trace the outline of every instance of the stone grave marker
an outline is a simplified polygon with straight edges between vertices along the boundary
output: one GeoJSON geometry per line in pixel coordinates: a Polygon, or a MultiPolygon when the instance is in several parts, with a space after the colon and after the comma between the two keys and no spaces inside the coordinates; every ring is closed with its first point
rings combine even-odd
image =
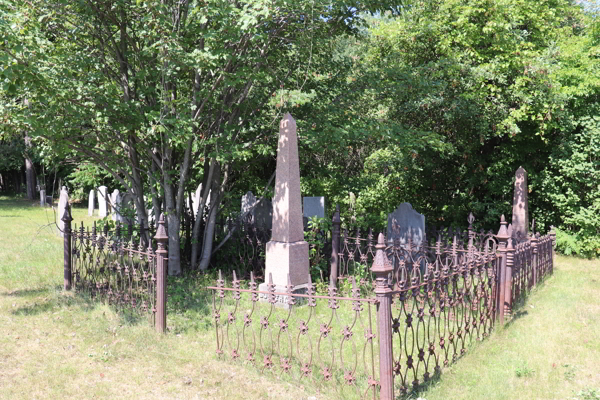
{"type": "Polygon", "coordinates": [[[93,190],[90,190],[88,202],[88,216],[93,216],[95,205],[95,190],[91,189],[93,190]]]}
{"type": "Polygon", "coordinates": [[[110,200],[112,208],[112,214],[111,212],[112,220],[115,221],[122,222],[122,217],[120,213],[120,208],[122,199],[120,193],[118,189],[115,189],[110,197],[110,200]]]}
{"type": "Polygon", "coordinates": [[[242,214],[247,212],[256,203],[257,199],[253,194],[252,191],[248,191],[243,197],[242,195],[241,204],[241,212],[242,214]]]}
{"type": "Polygon", "coordinates": [[[388,214],[387,232],[386,239],[388,242],[392,241],[399,240],[400,245],[406,245],[409,234],[412,239],[413,246],[420,246],[425,239],[425,216],[415,211],[410,203],[406,202],[401,204],[393,213],[388,214]]]}
{"type": "MultiPolygon", "coordinates": [[[[285,292],[287,284],[294,286],[293,293],[306,293],[309,280],[309,245],[304,239],[302,205],[300,186],[300,178],[296,126],[296,122],[288,112],[280,123],[280,127],[277,156],[275,191],[272,210],[272,234],[271,239],[266,246],[266,262],[265,277],[268,281],[259,285],[259,290],[267,291],[270,286],[268,282],[272,279],[272,283],[276,292],[285,292]]],[[[287,308],[287,296],[276,297],[276,306],[287,308]]],[[[268,295],[260,295],[261,300],[268,301],[268,295]]],[[[297,304],[300,299],[296,298],[297,304]]]]}
{"type": "Polygon", "coordinates": [[[58,212],[56,213],[57,217],[57,223],[61,237],[64,237],[64,223],[62,220],[65,211],[65,207],[69,200],[68,191],[64,185],[61,190],[60,195],[58,206],[58,212]]]}
{"type": "Polygon", "coordinates": [[[107,194],[107,187],[105,186],[100,186],[98,189],[98,193],[99,213],[99,217],[103,218],[107,216],[108,214],[107,201],[108,201],[107,194]]]}
{"type": "Polygon", "coordinates": [[[46,205],[46,193],[44,189],[40,190],[40,206],[43,207],[46,205]]]}
{"type": "MultiPolygon", "coordinates": [[[[126,208],[130,210],[134,210],[135,212],[135,204],[133,196],[128,192],[123,195],[120,206],[120,208],[126,208]]],[[[121,215],[121,219],[124,224],[132,224],[135,222],[132,218],[121,215]]]]}
{"type": "Polygon", "coordinates": [[[306,230],[308,220],[312,217],[325,218],[325,197],[319,196],[321,197],[303,197],[303,212],[304,226],[306,230]]]}
{"type": "Polygon", "coordinates": [[[528,191],[527,174],[526,170],[520,167],[516,171],[515,176],[515,180],[513,200],[513,210],[511,223],[513,228],[513,234],[519,241],[527,239],[529,226],[528,215],[528,191]]]}

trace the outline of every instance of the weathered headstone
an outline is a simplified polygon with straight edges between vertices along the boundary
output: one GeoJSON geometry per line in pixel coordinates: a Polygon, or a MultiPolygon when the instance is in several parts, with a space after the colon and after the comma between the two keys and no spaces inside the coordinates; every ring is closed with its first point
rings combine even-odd
{"type": "Polygon", "coordinates": [[[44,189],[40,190],[40,206],[43,207],[46,205],[46,193],[44,189]]]}
{"type": "Polygon", "coordinates": [[[115,221],[122,222],[122,217],[120,213],[121,202],[122,200],[120,193],[118,189],[115,189],[111,195],[110,197],[110,201],[112,206],[112,214],[111,212],[112,220],[115,221]]]}
{"type": "Polygon", "coordinates": [[[325,218],[325,197],[319,196],[321,197],[303,197],[303,216],[310,219],[310,218],[315,216],[319,218],[325,218]]]}
{"type": "Polygon", "coordinates": [[[90,190],[88,202],[88,216],[93,216],[95,205],[95,190],[91,189],[93,190],[90,190]]]}
{"type": "Polygon", "coordinates": [[[132,218],[125,216],[124,217],[121,213],[122,209],[125,208],[129,210],[134,210],[135,212],[135,205],[133,196],[129,193],[128,192],[123,195],[123,196],[121,201],[119,210],[121,217],[121,221],[125,223],[126,224],[132,224],[135,222],[132,218]]]}
{"type": "Polygon", "coordinates": [[[241,212],[242,214],[247,212],[256,203],[257,199],[253,194],[252,191],[248,191],[243,197],[242,195],[241,204],[241,212]]]}
{"type": "Polygon", "coordinates": [[[65,207],[68,202],[69,198],[68,193],[66,187],[63,186],[61,190],[60,195],[58,206],[58,212],[56,213],[57,217],[57,223],[61,237],[64,237],[64,223],[62,220],[65,211],[65,207]]]}
{"type": "Polygon", "coordinates": [[[425,238],[425,216],[415,211],[410,203],[406,202],[401,204],[393,213],[388,214],[387,233],[386,238],[388,242],[395,241],[399,241],[400,245],[406,245],[409,237],[411,237],[413,246],[420,246],[425,238]]]}
{"type": "MultiPolygon", "coordinates": [[[[309,279],[309,245],[304,239],[302,205],[301,200],[299,164],[297,141],[296,122],[288,112],[280,123],[280,128],[278,145],[275,188],[275,195],[273,199],[272,234],[271,239],[266,246],[266,262],[265,277],[267,281],[259,286],[260,291],[268,291],[268,282],[271,276],[276,292],[285,292],[287,284],[294,286],[294,293],[301,293],[307,291],[309,279]]],[[[288,296],[281,296],[276,299],[278,306],[287,307],[288,296]]],[[[261,296],[262,300],[267,300],[268,296],[261,296]]]]}
{"type": "Polygon", "coordinates": [[[98,193],[99,213],[99,217],[103,218],[107,216],[108,215],[107,206],[107,200],[108,202],[107,193],[107,187],[105,186],[100,186],[98,189],[98,193]]]}
{"type": "Polygon", "coordinates": [[[273,221],[273,206],[271,201],[265,198],[261,199],[258,203],[252,212],[254,220],[255,226],[261,229],[272,229],[273,221]]]}
{"type": "Polygon", "coordinates": [[[513,211],[511,224],[513,228],[513,233],[517,239],[524,240],[527,238],[529,225],[528,214],[528,193],[527,174],[526,170],[519,166],[515,174],[515,180],[513,202],[513,211]]]}

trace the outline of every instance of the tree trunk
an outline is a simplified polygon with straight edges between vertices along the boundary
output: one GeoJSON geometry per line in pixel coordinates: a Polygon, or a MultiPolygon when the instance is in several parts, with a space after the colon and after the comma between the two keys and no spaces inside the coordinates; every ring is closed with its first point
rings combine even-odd
{"type": "Polygon", "coordinates": [[[198,205],[198,209],[194,223],[192,234],[192,250],[190,264],[193,269],[196,265],[201,248],[200,237],[200,230],[203,221],[202,217],[204,208],[208,197],[208,193],[216,192],[216,188],[211,192],[211,188],[213,180],[212,177],[217,165],[216,159],[212,158],[209,163],[209,167],[205,164],[201,197],[198,205]]]}
{"type": "Polygon", "coordinates": [[[214,233],[219,206],[224,193],[224,189],[228,179],[227,165],[224,169],[226,169],[221,180],[221,170],[220,166],[217,162],[213,173],[211,197],[211,206],[205,227],[203,240],[202,255],[199,266],[199,269],[203,271],[207,269],[210,263],[214,239],[214,233]]]}
{"type": "Polygon", "coordinates": [[[36,200],[36,183],[35,170],[34,165],[31,159],[29,154],[29,150],[31,147],[31,141],[28,135],[26,133],[25,138],[25,171],[26,175],[27,195],[28,200],[36,200]]]}

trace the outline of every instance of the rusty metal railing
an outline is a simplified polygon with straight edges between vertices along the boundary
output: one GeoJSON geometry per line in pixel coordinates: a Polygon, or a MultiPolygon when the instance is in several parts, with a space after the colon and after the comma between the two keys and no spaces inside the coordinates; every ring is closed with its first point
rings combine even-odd
{"type": "Polygon", "coordinates": [[[62,220],[65,224],[64,231],[64,259],[65,291],[73,288],[77,291],[88,293],[92,299],[98,299],[116,307],[119,311],[128,312],[134,315],[148,315],[149,319],[159,332],[166,332],[166,272],[167,256],[166,243],[168,239],[165,229],[163,215],[159,220],[157,232],[155,237],[156,247],[149,245],[146,249],[142,243],[136,243],[133,239],[131,228],[122,234],[119,223],[113,232],[106,229],[98,233],[95,223],[91,231],[84,228],[83,222],[79,229],[71,230],[72,219],[68,204],[62,220]]]}

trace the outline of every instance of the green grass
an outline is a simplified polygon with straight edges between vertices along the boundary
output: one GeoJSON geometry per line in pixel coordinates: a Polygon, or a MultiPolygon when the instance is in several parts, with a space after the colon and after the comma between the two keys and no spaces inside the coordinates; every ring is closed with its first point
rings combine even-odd
{"type": "MultiPolygon", "coordinates": [[[[48,224],[55,218],[51,209],[42,209],[34,203],[0,196],[0,399],[102,398],[153,399],[283,399],[332,398],[336,395],[320,393],[314,382],[289,380],[274,374],[261,375],[255,368],[216,359],[211,306],[212,297],[203,287],[214,282],[214,275],[197,276],[193,279],[169,278],[168,333],[160,336],[150,328],[144,319],[134,323],[105,305],[89,302],[85,296],[62,292],[62,240],[48,224]]],[[[443,372],[440,378],[418,393],[412,393],[410,397],[428,399],[600,399],[600,262],[558,257],[555,273],[533,292],[506,327],[497,327],[491,337],[469,348],[467,354],[443,372]]],[[[91,222],[86,209],[74,208],[74,220],[91,222]]]]}

